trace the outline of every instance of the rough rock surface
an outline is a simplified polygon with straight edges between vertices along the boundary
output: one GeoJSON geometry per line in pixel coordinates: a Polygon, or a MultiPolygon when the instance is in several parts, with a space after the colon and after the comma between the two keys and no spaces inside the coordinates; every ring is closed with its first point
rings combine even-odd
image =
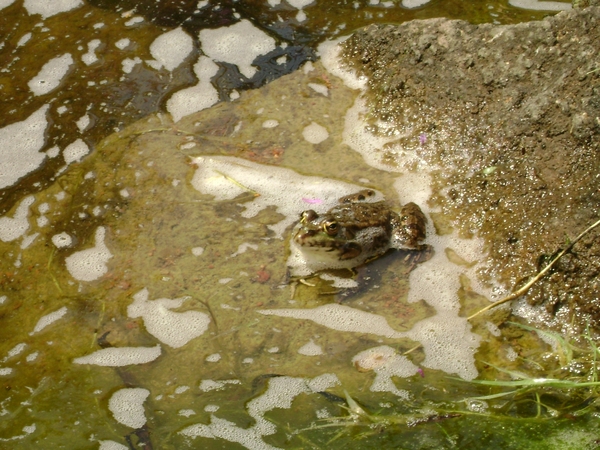
{"type": "MultiPolygon", "coordinates": [[[[374,130],[398,136],[398,140],[388,148],[387,160],[398,160],[398,146],[417,153],[418,159],[441,168],[435,179],[438,194],[431,200],[463,235],[479,234],[485,240],[489,255],[488,268],[481,276],[512,289],[537,272],[558,250],[600,217],[600,58],[600,7],[591,8],[563,12],[540,21],[507,26],[479,25],[441,19],[408,22],[399,26],[374,25],[358,31],[344,45],[344,54],[354,69],[369,77],[369,109],[374,130]]],[[[531,303],[543,303],[551,310],[583,323],[590,315],[598,325],[600,318],[600,232],[597,228],[583,238],[528,295],[531,303]]]]}

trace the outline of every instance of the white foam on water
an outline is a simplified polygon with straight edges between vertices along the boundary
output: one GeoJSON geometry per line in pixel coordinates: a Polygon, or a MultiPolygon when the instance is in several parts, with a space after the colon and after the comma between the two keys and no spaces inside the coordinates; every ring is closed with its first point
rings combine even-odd
{"type": "MultiPolygon", "coordinates": [[[[21,37],[17,43],[17,47],[20,47],[24,45],[31,39],[32,35],[32,33],[30,32],[28,32],[21,37]]],[[[0,2],[0,9],[2,9],[2,6],[0,2]]]]}
{"type": "Polygon", "coordinates": [[[0,0],[0,10],[5,8],[11,5],[16,0],[0,0]]]}
{"type": "Polygon", "coordinates": [[[211,59],[237,65],[241,74],[248,78],[252,78],[258,70],[250,64],[259,56],[276,49],[275,40],[256,27],[255,28],[249,20],[244,19],[228,27],[222,27],[215,29],[205,29],[200,31],[199,36],[203,52],[211,59]]]}
{"type": "Polygon", "coordinates": [[[271,120],[266,120],[262,125],[263,128],[274,128],[278,126],[279,124],[279,122],[278,121],[274,119],[269,119],[271,120]]]}
{"type": "Polygon", "coordinates": [[[509,4],[515,7],[532,10],[560,11],[573,9],[571,2],[546,1],[528,0],[509,0],[509,4]]]}
{"type": "Polygon", "coordinates": [[[74,64],[71,54],[67,53],[65,54],[50,60],[43,66],[38,74],[28,82],[28,85],[33,94],[36,96],[44,95],[51,92],[58,87],[69,71],[70,67],[74,64]]]}
{"type": "Polygon", "coordinates": [[[386,319],[382,316],[370,313],[344,305],[338,304],[329,304],[314,308],[306,309],[275,309],[257,310],[259,314],[306,320],[310,320],[318,324],[337,331],[369,334],[391,338],[402,338],[404,334],[393,329],[389,325],[386,319]]]}
{"type": "Polygon", "coordinates": [[[410,9],[420,7],[430,2],[430,0],[402,0],[402,6],[410,9]]]}
{"type": "Polygon", "coordinates": [[[141,428],[146,422],[144,407],[144,402],[150,394],[149,390],[141,388],[126,388],[116,391],[109,400],[108,406],[114,417],[120,423],[135,429],[141,428]]]}
{"type": "Polygon", "coordinates": [[[89,127],[90,123],[90,118],[88,114],[84,114],[76,123],[78,130],[79,128],[80,133],[82,133],[89,127]]]}
{"type": "Polygon", "coordinates": [[[62,318],[67,312],[68,310],[66,306],[64,306],[59,309],[51,313],[45,315],[40,318],[36,324],[33,331],[28,334],[32,335],[41,331],[48,326],[62,318]]]}
{"type": "Polygon", "coordinates": [[[478,375],[475,366],[474,353],[480,344],[480,337],[471,332],[471,325],[467,322],[466,318],[458,317],[454,311],[439,314],[433,317],[425,319],[419,322],[410,330],[406,332],[399,332],[390,327],[386,319],[382,316],[339,304],[329,304],[310,309],[278,309],[258,310],[260,314],[312,321],[318,324],[337,331],[376,335],[392,339],[409,338],[420,343],[423,348],[426,357],[422,364],[425,367],[442,370],[448,373],[456,374],[467,380],[473,379],[478,375]]]}
{"type": "Polygon", "coordinates": [[[406,332],[406,336],[418,342],[422,345],[425,357],[421,365],[428,368],[440,370],[452,374],[456,374],[466,380],[471,380],[477,377],[478,372],[475,366],[475,352],[479,346],[481,340],[480,336],[472,332],[472,325],[463,317],[458,317],[455,312],[451,313],[444,312],[423,320],[414,325],[410,331],[406,332]]]}
{"type": "Polygon", "coordinates": [[[207,362],[216,362],[220,361],[222,357],[221,356],[219,353],[214,353],[216,354],[212,354],[206,357],[205,360],[207,362]]]}
{"type": "Polygon", "coordinates": [[[39,167],[47,156],[40,151],[45,143],[45,134],[48,124],[46,115],[50,105],[44,105],[23,121],[8,125],[0,129],[0,189],[13,185],[21,178],[39,167]]]}
{"type": "Polygon", "coordinates": [[[197,311],[174,312],[169,309],[179,308],[186,299],[166,299],[149,300],[149,293],[146,288],[133,295],[134,302],[128,306],[127,311],[129,317],[133,318],[142,317],[147,331],[166,345],[175,348],[181,347],[205,333],[210,323],[210,318],[207,314],[197,311]]]}
{"type": "Polygon", "coordinates": [[[129,450],[129,447],[111,440],[102,440],[97,442],[100,444],[98,450],[129,450]]]}
{"type": "Polygon", "coordinates": [[[25,249],[29,247],[35,240],[39,235],[40,233],[37,232],[27,236],[24,236],[21,242],[20,247],[21,249],[25,249]]]}
{"type": "Polygon", "coordinates": [[[83,157],[90,153],[90,149],[86,143],[82,139],[78,139],[67,146],[63,151],[63,157],[67,165],[75,162],[80,162],[83,157]]]}
{"type": "MultiPolygon", "coordinates": [[[[193,158],[193,163],[198,167],[192,179],[192,186],[202,193],[214,196],[216,201],[230,200],[247,192],[256,192],[260,195],[242,204],[244,209],[241,215],[247,218],[253,217],[268,206],[276,206],[277,212],[285,216],[279,223],[268,226],[281,238],[286,228],[299,219],[300,212],[311,208],[319,212],[325,212],[338,203],[340,197],[354,193],[366,187],[340,181],[311,176],[303,176],[289,169],[255,163],[240,158],[221,156],[193,158]]],[[[382,200],[383,196],[377,191],[372,201],[382,200]]]]}
{"type": "Polygon", "coordinates": [[[171,115],[175,122],[186,116],[210,107],[218,102],[219,99],[217,90],[211,83],[211,79],[217,72],[219,68],[211,59],[205,56],[200,56],[194,67],[194,72],[200,82],[196,85],[179,91],[173,94],[167,102],[167,110],[171,115]]]}
{"type": "Polygon", "coordinates": [[[293,7],[297,9],[302,9],[316,2],[314,1],[316,0],[286,0],[287,3],[293,7]]]}
{"type": "Polygon", "coordinates": [[[129,74],[132,72],[135,66],[142,63],[142,60],[138,57],[132,58],[134,59],[129,58],[125,58],[122,62],[122,69],[124,73],[129,74]]]}
{"type": "Polygon", "coordinates": [[[20,343],[16,345],[12,348],[12,349],[8,351],[7,356],[0,361],[0,362],[4,362],[13,357],[18,355],[24,351],[28,344],[24,343],[20,343]]]}
{"type": "Polygon", "coordinates": [[[88,66],[98,61],[98,58],[95,52],[101,45],[101,41],[98,39],[94,39],[87,43],[88,52],[81,56],[82,61],[88,66]]]}
{"type": "Polygon", "coordinates": [[[24,0],[23,6],[24,6],[29,14],[40,14],[45,19],[54,15],[71,10],[83,5],[83,0],[54,0],[50,1],[46,0],[24,0]]]}
{"type": "Polygon", "coordinates": [[[95,246],[91,248],[76,252],[66,258],[65,261],[67,269],[73,278],[82,281],[93,281],[98,279],[108,272],[107,262],[113,256],[104,243],[105,231],[104,227],[98,227],[95,234],[95,246]]]}
{"type": "MultiPolygon", "coordinates": [[[[382,161],[384,155],[381,150],[385,145],[395,141],[401,137],[400,135],[388,136],[376,136],[369,132],[364,117],[367,112],[365,97],[359,96],[355,101],[352,107],[347,110],[345,120],[343,135],[343,142],[351,148],[362,155],[367,164],[380,170],[391,172],[395,172],[399,169],[382,161]]],[[[406,132],[407,136],[411,132],[406,132]]]]}
{"type": "Polygon", "coordinates": [[[73,359],[74,364],[86,364],[110,367],[118,367],[137,364],[144,364],[152,361],[158,358],[161,353],[161,348],[158,344],[153,347],[115,347],[102,349],[88,355],[73,359]]]}
{"type": "Polygon", "coordinates": [[[172,71],[184,62],[193,49],[193,39],[180,27],[163,34],[157,37],[150,46],[150,53],[156,61],[146,61],[149,65],[158,70],[163,67],[168,71],[172,71]]]}
{"type": "Polygon", "coordinates": [[[256,250],[254,251],[258,250],[258,245],[249,243],[243,243],[238,246],[238,247],[237,251],[231,254],[229,257],[235,257],[246,252],[249,249],[256,250]]]}
{"type": "Polygon", "coordinates": [[[325,85],[318,83],[308,83],[308,86],[316,92],[326,97],[329,95],[329,89],[325,85]]]}
{"type": "Polygon", "coordinates": [[[238,380],[215,380],[205,379],[207,380],[202,380],[199,386],[199,389],[204,392],[207,392],[215,390],[220,390],[224,389],[226,385],[234,384],[235,385],[240,385],[242,381],[238,380]]]}
{"type": "Polygon", "coordinates": [[[20,237],[25,235],[30,226],[28,219],[30,206],[34,203],[35,199],[33,196],[28,196],[24,198],[16,209],[13,217],[5,217],[7,216],[0,217],[0,240],[7,242],[13,241],[20,237]]]}
{"type": "Polygon", "coordinates": [[[345,36],[334,40],[329,40],[319,44],[317,52],[321,58],[321,62],[327,71],[331,74],[341,79],[345,85],[351,89],[365,89],[368,80],[366,76],[356,77],[356,71],[345,66],[341,62],[339,58],[339,54],[341,50],[340,43],[346,40],[349,36],[345,36]]]}
{"type": "Polygon", "coordinates": [[[311,379],[297,378],[285,376],[271,378],[266,391],[260,396],[249,401],[246,406],[248,413],[256,422],[249,428],[238,427],[235,423],[217,417],[211,414],[210,423],[207,425],[202,423],[189,426],[183,429],[180,434],[193,438],[197,437],[218,438],[239,444],[250,450],[269,450],[278,449],[266,443],[262,438],[277,432],[277,426],[264,417],[266,413],[276,408],[290,409],[294,399],[301,394],[312,394],[331,388],[340,384],[338,378],[333,374],[324,374],[311,379]]]}
{"type": "Polygon", "coordinates": [[[329,133],[326,128],[314,122],[303,129],[302,134],[306,141],[312,144],[318,144],[324,141],[329,137],[329,133]]]}
{"type": "Polygon", "coordinates": [[[323,351],[321,347],[312,340],[310,340],[310,341],[298,349],[298,353],[302,355],[309,356],[318,356],[323,354],[323,351]]]}
{"type": "Polygon", "coordinates": [[[122,38],[115,43],[115,46],[121,50],[123,50],[128,47],[131,43],[131,40],[127,38],[122,38]]]}
{"type": "Polygon", "coordinates": [[[392,376],[406,378],[417,374],[419,369],[405,356],[399,354],[391,347],[384,345],[363,351],[354,356],[352,360],[353,364],[361,371],[374,371],[376,375],[370,388],[371,392],[390,392],[407,400],[409,399],[409,395],[408,391],[398,389],[392,380],[392,376]]]}

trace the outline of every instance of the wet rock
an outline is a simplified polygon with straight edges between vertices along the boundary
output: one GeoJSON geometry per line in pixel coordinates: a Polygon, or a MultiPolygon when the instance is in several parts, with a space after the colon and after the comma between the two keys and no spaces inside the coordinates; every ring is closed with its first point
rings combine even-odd
{"type": "MultiPolygon", "coordinates": [[[[488,268],[481,276],[510,290],[538,271],[553,254],[597,219],[600,200],[600,152],[598,135],[600,131],[600,71],[597,56],[600,45],[600,7],[591,7],[561,13],[541,21],[502,26],[441,19],[414,21],[400,25],[372,25],[356,32],[344,45],[343,54],[352,67],[369,78],[368,106],[373,124],[385,119],[391,129],[404,136],[400,145],[406,149],[423,131],[427,133],[427,148],[412,148],[424,162],[437,165],[443,169],[435,181],[437,188],[433,201],[465,236],[477,234],[485,239],[489,251],[488,268]]],[[[561,264],[530,293],[530,301],[548,304],[550,309],[567,317],[585,312],[598,323],[600,319],[600,298],[596,279],[600,269],[600,240],[595,230],[586,242],[575,245],[568,263],[561,264]]],[[[391,151],[388,160],[399,157],[391,151]]]]}

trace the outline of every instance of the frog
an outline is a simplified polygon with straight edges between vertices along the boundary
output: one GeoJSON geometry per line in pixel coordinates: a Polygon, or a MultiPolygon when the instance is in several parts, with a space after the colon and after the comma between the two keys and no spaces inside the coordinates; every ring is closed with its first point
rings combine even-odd
{"type": "Polygon", "coordinates": [[[390,249],[407,250],[421,250],[426,247],[422,242],[426,237],[426,227],[427,219],[419,206],[412,202],[405,204],[397,213],[384,201],[369,201],[375,197],[375,191],[366,189],[339,199],[338,204],[325,213],[319,214],[311,209],[302,212],[299,220],[293,228],[290,242],[291,254],[288,264],[291,276],[305,276],[326,270],[345,269],[352,270],[387,253],[390,249]]]}

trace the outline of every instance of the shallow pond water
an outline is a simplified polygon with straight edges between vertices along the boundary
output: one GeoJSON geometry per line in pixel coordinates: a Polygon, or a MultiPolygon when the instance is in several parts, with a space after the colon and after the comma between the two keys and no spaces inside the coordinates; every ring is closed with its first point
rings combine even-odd
{"type": "MultiPolygon", "coordinates": [[[[496,317],[472,326],[464,317],[487,302],[488,291],[474,276],[481,243],[444,233],[442,221],[428,219],[428,242],[434,251],[396,251],[374,261],[356,273],[336,271],[295,284],[289,279],[287,242],[290,228],[303,209],[328,210],[341,197],[367,187],[374,189],[396,209],[410,200],[419,203],[428,214],[429,175],[379,165],[368,158],[386,141],[362,131],[359,80],[338,71],[329,45],[318,50],[326,66],[316,60],[316,43],[372,21],[393,21],[449,15],[476,21],[511,22],[538,18],[545,14],[494,3],[432,2],[412,10],[392,2],[352,3],[354,23],[322,5],[280,4],[256,12],[237,10],[237,3],[191,5],[193,12],[211,6],[213,23],[230,26],[234,18],[261,18],[264,31],[253,40],[282,61],[280,74],[267,62],[257,68],[242,58],[216,64],[199,53],[199,39],[205,52],[216,35],[195,39],[201,27],[193,20],[176,19],[182,10],[162,15],[176,23],[158,21],[161,12],[101,4],[102,9],[75,1],[59,15],[33,2],[6,4],[3,19],[5,65],[2,72],[3,110],[1,181],[0,370],[4,390],[0,400],[0,448],[357,448],[523,448],[523,441],[536,442],[542,448],[564,448],[590,441],[597,427],[584,413],[552,422],[553,413],[562,401],[582,412],[582,399],[563,400],[556,392],[510,401],[477,398],[500,390],[471,382],[496,364],[519,367],[512,341],[497,339],[496,317]],[[152,43],[172,29],[181,54],[152,43]],[[302,44],[312,48],[295,58],[276,50],[302,44]],[[226,82],[210,84],[206,74],[218,75],[226,82]],[[272,26],[272,15],[281,15],[283,25],[272,26]],[[566,434],[573,426],[588,433],[566,434]],[[275,79],[259,89],[243,89],[275,79]]],[[[530,330],[528,346],[549,353],[554,343],[530,330]]]]}

